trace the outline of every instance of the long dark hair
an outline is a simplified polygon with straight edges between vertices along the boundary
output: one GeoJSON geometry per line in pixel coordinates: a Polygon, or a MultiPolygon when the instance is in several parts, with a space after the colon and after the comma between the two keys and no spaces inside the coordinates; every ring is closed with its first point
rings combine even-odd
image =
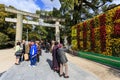
{"type": "Polygon", "coordinates": [[[22,43],[18,42],[17,41],[17,45],[20,45],[22,43]]]}
{"type": "Polygon", "coordinates": [[[58,43],[59,42],[55,41],[55,45],[58,45],[58,43]]]}

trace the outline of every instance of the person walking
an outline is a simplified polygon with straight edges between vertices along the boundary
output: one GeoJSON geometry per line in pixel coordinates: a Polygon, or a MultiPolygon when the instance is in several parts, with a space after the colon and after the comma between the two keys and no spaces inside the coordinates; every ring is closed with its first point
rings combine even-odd
{"type": "Polygon", "coordinates": [[[38,50],[37,55],[37,62],[41,61],[40,60],[40,56],[41,52],[40,43],[39,41],[36,41],[37,49],[38,50]]]}
{"type": "Polygon", "coordinates": [[[30,66],[31,66],[35,67],[36,63],[36,62],[37,56],[36,58],[37,54],[38,51],[37,50],[37,45],[36,45],[34,40],[31,41],[30,56],[30,66]]]}
{"type": "Polygon", "coordinates": [[[58,42],[55,42],[55,46],[53,47],[52,54],[52,59],[53,65],[52,66],[53,70],[59,72],[59,65],[57,57],[57,52],[58,46],[58,42]]]}
{"type": "MultiPolygon", "coordinates": [[[[21,64],[18,62],[20,61],[20,57],[22,54],[22,51],[21,51],[21,55],[19,55],[18,56],[15,52],[16,60],[15,64],[17,65],[21,64]]],[[[22,50],[22,48],[20,46],[21,43],[19,42],[17,42],[17,44],[15,48],[15,51],[18,52],[19,50],[19,53],[21,49],[22,50]]]]}
{"type": "Polygon", "coordinates": [[[52,53],[53,48],[55,45],[55,41],[53,40],[51,41],[51,45],[50,52],[52,53]]]}
{"type": "Polygon", "coordinates": [[[57,57],[58,55],[58,61],[60,64],[60,72],[59,73],[60,77],[63,76],[65,77],[63,78],[69,78],[68,73],[68,63],[67,65],[68,60],[65,54],[65,52],[68,50],[65,48],[63,48],[63,45],[59,45],[59,47],[57,51],[58,52],[57,57]],[[63,68],[65,67],[65,75],[63,71],[64,69],[63,68]]]}
{"type": "Polygon", "coordinates": [[[46,51],[44,52],[49,53],[50,47],[50,43],[46,40],[45,44],[46,50],[46,51]]]}
{"type": "Polygon", "coordinates": [[[29,60],[29,56],[30,48],[30,42],[28,42],[27,44],[26,42],[25,49],[24,60],[27,61],[29,60]]]}
{"type": "Polygon", "coordinates": [[[24,61],[25,49],[25,47],[26,43],[25,45],[26,41],[24,40],[22,40],[21,46],[22,50],[22,54],[20,58],[20,61],[24,61]]]}

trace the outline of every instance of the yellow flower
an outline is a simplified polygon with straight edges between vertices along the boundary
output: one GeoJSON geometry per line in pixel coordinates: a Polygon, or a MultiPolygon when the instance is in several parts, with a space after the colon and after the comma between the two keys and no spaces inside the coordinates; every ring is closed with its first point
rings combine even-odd
{"type": "MultiPolygon", "coordinates": [[[[113,48],[114,46],[114,48],[118,47],[120,46],[120,38],[114,38],[112,37],[114,30],[114,23],[120,23],[120,19],[114,20],[113,19],[116,13],[116,10],[120,9],[120,6],[114,8],[110,10],[109,10],[102,14],[96,16],[91,19],[86,20],[83,22],[79,22],[81,23],[77,24],[71,28],[72,30],[72,34],[71,32],[72,37],[76,37],[77,35],[77,30],[76,26],[79,25],[80,27],[80,33],[79,31],[80,36],[79,34],[80,40],[80,46],[83,50],[83,23],[86,22],[87,34],[87,47],[86,51],[90,51],[91,46],[90,35],[91,31],[90,30],[90,21],[93,20],[94,20],[94,27],[95,43],[95,52],[102,53],[102,54],[112,56],[113,48]],[[99,16],[102,15],[105,14],[106,16],[106,21],[105,25],[106,29],[106,50],[105,52],[101,52],[101,48],[100,35],[100,25],[99,16]]],[[[74,49],[77,49],[78,48],[77,39],[73,39],[75,40],[72,40],[72,44],[74,49]]],[[[118,48],[116,50],[116,51],[120,51],[120,49],[118,48]]]]}
{"type": "Polygon", "coordinates": [[[72,29],[72,34],[71,35],[72,37],[77,36],[77,31],[76,26],[73,26],[72,29]]]}
{"type": "Polygon", "coordinates": [[[115,23],[120,23],[120,19],[118,19],[113,22],[115,23]]]}

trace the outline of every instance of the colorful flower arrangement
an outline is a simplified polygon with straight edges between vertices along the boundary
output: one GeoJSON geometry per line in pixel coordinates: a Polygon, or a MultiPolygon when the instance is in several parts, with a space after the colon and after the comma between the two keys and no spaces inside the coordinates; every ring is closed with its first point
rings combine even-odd
{"type": "Polygon", "coordinates": [[[120,6],[116,7],[102,14],[98,15],[93,18],[80,23],[72,27],[72,45],[74,45],[74,48],[77,50],[91,51],[94,52],[101,53],[105,55],[114,56],[120,56],[120,6]],[[73,37],[77,37],[75,38],[73,40],[73,37]]]}

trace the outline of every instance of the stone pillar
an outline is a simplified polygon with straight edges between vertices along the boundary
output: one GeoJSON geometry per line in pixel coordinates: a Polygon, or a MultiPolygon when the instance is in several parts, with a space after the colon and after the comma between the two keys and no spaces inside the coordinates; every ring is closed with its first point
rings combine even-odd
{"type": "Polygon", "coordinates": [[[56,41],[60,42],[60,34],[59,25],[59,21],[56,21],[55,26],[55,33],[56,31],[55,37],[56,35],[56,41]]]}
{"type": "Polygon", "coordinates": [[[68,49],[68,45],[67,36],[64,36],[64,44],[67,49],[68,49]]]}
{"type": "Polygon", "coordinates": [[[17,19],[16,32],[16,41],[15,42],[23,40],[22,39],[22,34],[23,22],[23,15],[21,14],[17,14],[17,19]]]}

